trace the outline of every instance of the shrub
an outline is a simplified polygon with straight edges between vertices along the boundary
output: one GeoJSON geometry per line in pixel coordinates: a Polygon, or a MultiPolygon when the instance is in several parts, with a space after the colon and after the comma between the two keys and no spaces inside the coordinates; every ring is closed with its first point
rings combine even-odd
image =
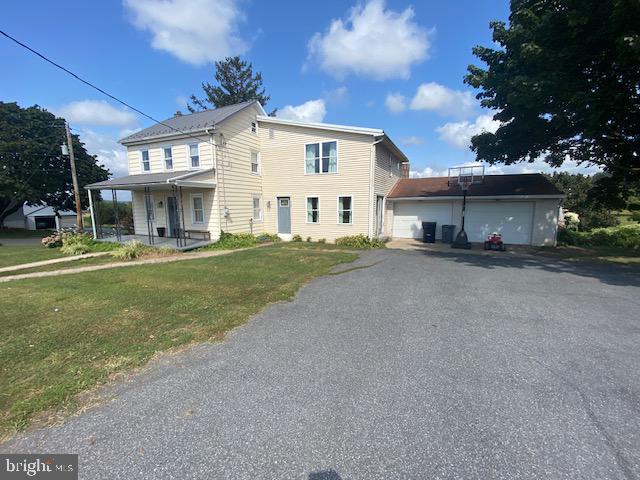
{"type": "Polygon", "coordinates": [[[326,238],[320,238],[319,240],[318,238],[318,243],[323,244],[327,243],[326,242],[326,238]]]}
{"type": "Polygon", "coordinates": [[[70,232],[63,232],[60,234],[62,245],[61,252],[66,255],[78,255],[90,252],[96,243],[90,236],[84,233],[70,232]]]}
{"type": "Polygon", "coordinates": [[[336,245],[359,249],[384,248],[385,246],[384,242],[378,239],[372,239],[364,235],[356,235],[341,237],[336,239],[335,243],[336,245]]]}
{"type": "Polygon", "coordinates": [[[307,243],[311,243],[312,241],[312,239],[309,235],[306,239],[306,240],[307,243]]]}
{"type": "Polygon", "coordinates": [[[253,235],[249,233],[232,234],[222,231],[219,240],[213,244],[204,247],[204,249],[230,249],[245,248],[255,246],[258,242],[257,238],[253,235]]]}
{"type": "Polygon", "coordinates": [[[274,243],[279,242],[281,241],[280,237],[276,234],[270,234],[265,232],[260,234],[256,236],[256,239],[258,243],[268,243],[272,242],[274,243]]]}
{"type": "Polygon", "coordinates": [[[51,235],[43,238],[42,237],[41,243],[44,247],[51,248],[58,248],[62,246],[62,236],[61,232],[56,232],[51,235]]]}
{"type": "Polygon", "coordinates": [[[580,219],[578,213],[568,211],[564,213],[565,227],[566,228],[572,230],[578,230],[580,219]]]}
{"type": "Polygon", "coordinates": [[[584,212],[580,216],[580,220],[579,229],[583,231],[588,231],[597,228],[613,227],[619,225],[619,220],[612,212],[605,210],[593,210],[584,212]]]}
{"type": "Polygon", "coordinates": [[[635,211],[630,215],[630,219],[636,222],[640,222],[640,209],[639,211],[635,211]]]}
{"type": "Polygon", "coordinates": [[[137,240],[132,240],[134,241],[127,242],[121,245],[111,253],[116,258],[122,260],[132,260],[140,257],[149,247],[137,240]]]}
{"type": "Polygon", "coordinates": [[[292,241],[295,242],[302,242],[302,238],[299,234],[295,234],[294,236],[293,234],[292,241]]]}
{"type": "Polygon", "coordinates": [[[625,225],[621,226],[602,228],[597,228],[587,232],[564,229],[559,230],[558,241],[562,244],[587,247],[598,246],[607,246],[631,249],[640,249],[640,225],[625,225]]]}

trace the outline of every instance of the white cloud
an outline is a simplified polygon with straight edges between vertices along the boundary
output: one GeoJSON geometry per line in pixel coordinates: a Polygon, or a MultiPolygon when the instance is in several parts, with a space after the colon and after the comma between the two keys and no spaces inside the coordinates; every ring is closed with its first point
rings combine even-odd
{"type": "Polygon", "coordinates": [[[238,7],[237,0],[124,0],[124,5],[131,15],[130,21],[139,29],[149,31],[152,35],[151,45],[154,49],[166,51],[183,61],[197,66],[207,64],[226,57],[245,53],[249,46],[239,35],[237,29],[239,23],[244,19],[244,15],[238,7]]]}
{"type": "Polygon", "coordinates": [[[346,86],[341,86],[329,91],[325,91],[323,97],[327,103],[340,104],[344,103],[347,99],[348,95],[348,90],[346,86]]]}
{"type": "Polygon", "coordinates": [[[447,169],[441,170],[435,169],[431,167],[426,167],[421,170],[410,170],[409,174],[410,178],[436,177],[445,176],[449,173],[447,169]]]}
{"type": "Polygon", "coordinates": [[[313,123],[318,123],[322,122],[326,114],[326,107],[325,100],[321,99],[315,99],[296,106],[288,105],[278,110],[277,115],[278,118],[313,123]]]}
{"type": "Polygon", "coordinates": [[[476,100],[470,91],[463,91],[451,89],[447,87],[434,82],[420,84],[415,95],[411,101],[410,106],[411,110],[427,110],[434,111],[443,115],[448,115],[463,118],[473,113],[476,106],[476,100]]]}
{"type": "MultiPolygon", "coordinates": [[[[92,155],[96,155],[100,163],[109,169],[114,177],[124,176],[128,174],[128,163],[126,149],[121,145],[117,141],[113,136],[96,132],[90,129],[82,129],[79,134],[81,140],[85,145],[87,152],[92,155]]],[[[136,131],[127,129],[120,132],[121,138],[136,131]]]]}
{"type": "MultiPolygon", "coordinates": [[[[500,164],[496,165],[485,164],[473,161],[457,164],[454,166],[485,166],[485,175],[492,175],[534,173],[549,173],[558,172],[581,173],[587,175],[592,175],[601,171],[600,167],[593,165],[578,165],[575,161],[565,160],[562,167],[558,168],[553,168],[541,159],[538,159],[533,162],[525,162],[509,165],[500,164]]],[[[448,168],[441,169],[429,167],[426,167],[421,170],[410,170],[410,177],[415,178],[439,176],[448,176],[448,168]]]]}
{"type": "Polygon", "coordinates": [[[87,125],[99,125],[103,126],[107,125],[116,126],[131,126],[137,124],[137,117],[135,113],[129,110],[121,109],[117,108],[103,100],[84,100],[72,102],[57,109],[53,109],[54,113],[64,118],[71,123],[75,123],[87,125]]]}
{"type": "Polygon", "coordinates": [[[388,93],[385,99],[385,105],[390,112],[395,113],[400,113],[406,109],[406,98],[402,95],[398,93],[388,93]]]}
{"type": "Polygon", "coordinates": [[[470,147],[471,140],[472,136],[477,135],[483,132],[489,132],[494,133],[500,127],[500,122],[493,120],[492,115],[479,115],[474,122],[467,121],[447,123],[435,129],[439,134],[439,138],[444,141],[457,148],[465,149],[470,147]]]}
{"type": "Polygon", "coordinates": [[[420,137],[414,136],[409,136],[400,139],[401,144],[406,146],[415,145],[415,146],[424,144],[424,139],[420,137]]]}
{"type": "Polygon", "coordinates": [[[351,9],[346,19],[333,19],[325,34],[317,33],[309,41],[309,61],[317,60],[323,70],[337,78],[343,78],[349,74],[353,74],[380,80],[392,78],[409,78],[411,66],[427,58],[430,45],[429,36],[430,32],[413,22],[414,12],[410,6],[400,13],[385,9],[385,0],[371,0],[365,5],[359,4],[351,9]]]}

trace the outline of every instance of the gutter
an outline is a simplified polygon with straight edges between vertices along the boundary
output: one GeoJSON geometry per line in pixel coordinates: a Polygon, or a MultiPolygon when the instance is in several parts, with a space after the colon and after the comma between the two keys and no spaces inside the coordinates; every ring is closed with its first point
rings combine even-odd
{"type": "Polygon", "coordinates": [[[371,143],[370,150],[370,161],[369,184],[368,217],[368,237],[371,238],[373,237],[373,227],[372,223],[373,213],[373,209],[375,208],[374,193],[375,160],[375,145],[383,141],[385,137],[383,132],[379,137],[373,136],[374,141],[371,143]]]}
{"type": "MultiPolygon", "coordinates": [[[[467,195],[467,200],[508,200],[512,199],[517,200],[524,200],[531,199],[529,200],[544,199],[558,199],[558,200],[566,198],[566,195],[550,194],[542,194],[540,195],[495,195],[491,196],[467,195]]],[[[456,195],[454,196],[440,196],[418,197],[387,197],[391,201],[432,201],[455,200],[463,199],[463,195],[456,195]]]]}

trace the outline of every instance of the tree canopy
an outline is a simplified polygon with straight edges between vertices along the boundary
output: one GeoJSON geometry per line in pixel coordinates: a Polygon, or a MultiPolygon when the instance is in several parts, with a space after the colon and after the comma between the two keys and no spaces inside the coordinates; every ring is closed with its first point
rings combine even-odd
{"type": "Polygon", "coordinates": [[[496,111],[494,118],[502,123],[495,133],[484,132],[472,138],[472,149],[480,161],[509,164],[541,158],[554,167],[559,167],[568,159],[576,162],[598,164],[608,175],[606,184],[618,190],[634,189],[640,178],[640,8],[639,0],[512,0],[509,24],[497,21],[491,23],[494,41],[501,48],[475,47],[472,52],[486,64],[487,68],[470,65],[464,81],[479,90],[481,105],[496,111]]]}
{"type": "Polygon", "coordinates": [[[217,108],[252,100],[258,100],[264,108],[270,99],[265,90],[261,72],[253,73],[253,67],[251,63],[243,60],[238,56],[226,58],[222,61],[215,61],[215,74],[216,86],[206,82],[201,83],[205,96],[202,100],[194,94],[190,96],[190,103],[187,107],[191,113],[213,107],[217,108]]]}
{"type": "MultiPolygon", "coordinates": [[[[58,210],[75,210],[69,159],[61,154],[61,144],[66,143],[64,120],[37,106],[22,108],[15,103],[0,102],[0,226],[7,216],[16,211],[26,202],[33,204],[44,202],[58,210]]],[[[88,203],[88,196],[82,187],[89,183],[105,180],[109,177],[109,171],[97,163],[96,157],[88,154],[77,134],[72,134],[74,151],[83,209],[88,203]]]]}

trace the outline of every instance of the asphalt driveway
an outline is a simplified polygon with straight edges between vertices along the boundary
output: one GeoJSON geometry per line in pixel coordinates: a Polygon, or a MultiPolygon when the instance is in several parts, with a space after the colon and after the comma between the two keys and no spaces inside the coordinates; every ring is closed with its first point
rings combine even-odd
{"type": "Polygon", "coordinates": [[[109,389],[112,400],[67,421],[64,425],[26,434],[1,447],[2,451],[80,453],[81,478],[208,479],[294,478],[311,480],[424,478],[507,479],[523,478],[640,479],[640,270],[616,266],[560,264],[548,259],[493,257],[386,250],[365,253],[356,264],[365,267],[318,279],[301,290],[293,302],[273,305],[221,344],[200,346],[179,355],[166,356],[124,384],[109,389]]]}

